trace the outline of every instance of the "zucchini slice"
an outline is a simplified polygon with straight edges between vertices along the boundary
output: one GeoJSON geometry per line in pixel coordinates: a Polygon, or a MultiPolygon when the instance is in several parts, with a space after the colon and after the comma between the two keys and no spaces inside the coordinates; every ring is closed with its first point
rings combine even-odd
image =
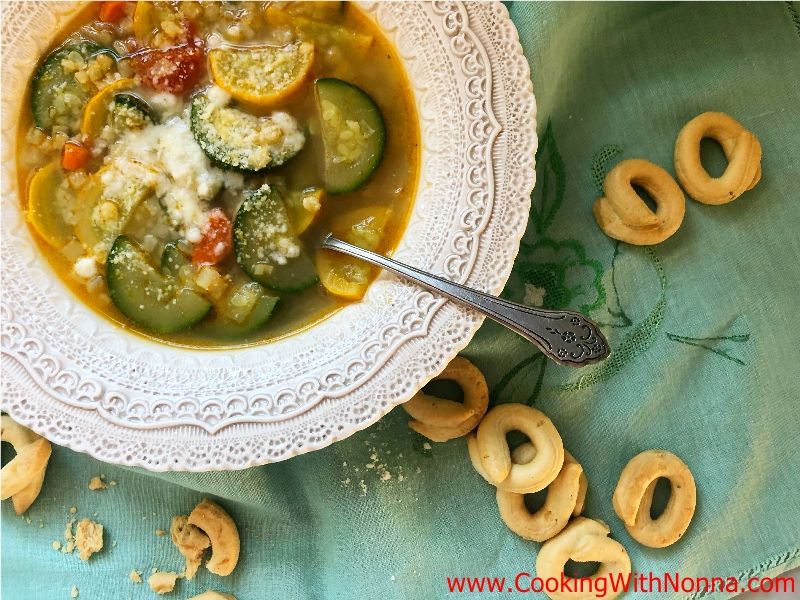
{"type": "Polygon", "coordinates": [[[383,156],[386,135],[384,121],[376,104],[363,90],[339,79],[324,78],[316,80],[315,87],[324,152],[324,168],[323,179],[326,190],[331,193],[343,193],[353,191],[365,183],[379,165],[383,156]]]}
{"type": "Polygon", "coordinates": [[[75,207],[75,199],[72,193],[62,185],[64,181],[63,173],[58,161],[53,161],[37,171],[31,180],[28,195],[27,218],[37,232],[47,243],[56,248],[61,248],[72,240],[74,235],[73,227],[70,223],[75,207]]]}
{"type": "Polygon", "coordinates": [[[220,167],[250,173],[257,173],[282,165],[295,156],[305,144],[305,136],[292,116],[283,112],[276,112],[266,117],[258,117],[234,108],[223,106],[210,100],[206,94],[197,94],[192,101],[190,122],[191,130],[198,144],[213,162],[220,167]]]}
{"type": "Polygon", "coordinates": [[[281,292],[297,292],[317,283],[318,278],[312,261],[294,233],[283,202],[276,189],[265,185],[252,192],[246,193],[244,201],[237,212],[233,227],[234,248],[237,262],[249,277],[269,288],[281,292]]]}
{"type": "Polygon", "coordinates": [[[203,333],[219,338],[236,339],[241,338],[262,328],[269,320],[280,298],[268,294],[265,288],[258,283],[252,281],[243,284],[230,291],[220,304],[216,306],[217,310],[217,317],[203,326],[203,333]]]}
{"type": "Polygon", "coordinates": [[[164,334],[172,333],[186,329],[194,325],[204,318],[211,308],[211,303],[195,291],[179,285],[175,278],[161,273],[152,266],[146,253],[136,244],[123,235],[116,238],[106,260],[106,278],[111,299],[115,306],[127,317],[137,324],[149,330],[164,334]]]}
{"type": "Polygon", "coordinates": [[[130,93],[119,93],[114,95],[113,102],[110,112],[110,124],[117,132],[122,133],[129,130],[135,130],[142,129],[149,125],[156,124],[158,120],[150,106],[142,98],[130,93]]]}
{"type": "Polygon", "coordinates": [[[288,98],[302,86],[309,74],[314,61],[314,46],[306,42],[279,46],[230,47],[211,49],[208,54],[211,73],[216,84],[230,94],[235,99],[261,106],[272,106],[288,98]]]}
{"type": "Polygon", "coordinates": [[[92,91],[90,86],[79,83],[75,78],[74,72],[65,69],[61,61],[69,60],[74,53],[85,61],[104,49],[100,46],[89,41],[78,44],[72,44],[59,48],[45,58],[34,74],[31,85],[31,106],[35,125],[48,132],[55,125],[65,127],[70,135],[77,133],[80,122],[80,116],[92,91]]]}
{"type": "Polygon", "coordinates": [[[170,242],[165,245],[161,256],[160,267],[163,275],[178,278],[182,267],[190,264],[190,259],[180,251],[175,242],[170,242]]]}

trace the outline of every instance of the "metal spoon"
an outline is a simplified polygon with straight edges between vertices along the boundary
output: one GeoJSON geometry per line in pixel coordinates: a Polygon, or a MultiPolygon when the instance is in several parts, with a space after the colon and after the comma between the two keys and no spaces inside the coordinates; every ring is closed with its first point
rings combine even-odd
{"type": "Polygon", "coordinates": [[[608,343],[596,324],[580,313],[571,311],[538,309],[515,303],[457,284],[340,240],[329,234],[321,243],[322,248],[341,252],[381,267],[416,283],[425,288],[478,311],[532,342],[549,358],[560,364],[575,367],[580,367],[601,361],[611,353],[608,343]]]}

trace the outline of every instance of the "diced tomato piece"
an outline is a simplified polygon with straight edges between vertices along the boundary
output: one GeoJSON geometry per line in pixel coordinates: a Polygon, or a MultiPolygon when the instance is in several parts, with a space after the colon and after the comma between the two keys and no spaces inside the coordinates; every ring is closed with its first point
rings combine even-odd
{"type": "Polygon", "coordinates": [[[220,208],[213,208],[203,229],[203,238],[195,247],[192,254],[192,262],[196,265],[213,265],[222,261],[231,251],[233,246],[232,235],[232,223],[220,208]]]}
{"type": "Polygon", "coordinates": [[[76,142],[70,141],[65,143],[62,150],[61,166],[64,170],[71,171],[79,170],[85,168],[91,157],[91,151],[86,147],[76,142]]]}
{"type": "Polygon", "coordinates": [[[102,3],[99,13],[99,17],[101,21],[109,23],[115,23],[121,20],[126,16],[127,8],[127,2],[123,1],[107,1],[102,3]]]}
{"type": "Polygon", "coordinates": [[[184,17],[181,22],[182,27],[186,33],[186,43],[190,45],[196,45],[203,42],[197,35],[198,33],[198,28],[195,22],[190,19],[184,17]]]}
{"type": "Polygon", "coordinates": [[[205,59],[203,47],[193,44],[187,44],[164,49],[147,49],[134,53],[131,57],[133,66],[141,78],[144,85],[158,91],[181,94],[194,87],[201,75],[205,59]]]}

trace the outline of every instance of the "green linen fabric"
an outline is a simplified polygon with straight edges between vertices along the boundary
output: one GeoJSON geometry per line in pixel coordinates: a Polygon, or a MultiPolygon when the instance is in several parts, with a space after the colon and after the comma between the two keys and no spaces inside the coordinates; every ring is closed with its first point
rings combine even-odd
{"type": "MultiPolygon", "coordinates": [[[[578,371],[549,364],[532,346],[492,323],[486,323],[463,354],[485,371],[494,403],[523,401],[550,415],[569,449],[583,465],[590,481],[585,514],[605,521],[630,554],[635,572],[746,577],[783,572],[800,564],[800,408],[797,311],[800,276],[800,7],[796,3],[584,4],[508,3],[530,64],[537,98],[540,146],[530,223],[505,296],[531,304],[582,309],[603,325],[614,351],[606,363],[578,371]],[[687,199],[685,223],[671,239],[651,249],[615,243],[599,232],[590,210],[605,174],[618,160],[641,156],[673,172],[672,150],[677,133],[688,119],[706,110],[725,111],[758,135],[763,148],[763,176],[758,186],[727,206],[707,206],[687,199]],[[650,550],[632,540],[611,508],[611,496],[621,469],[632,456],[650,447],[672,450],[689,464],[698,484],[698,508],[686,535],[671,548],[650,550]]],[[[506,576],[533,569],[539,545],[516,537],[499,519],[494,492],[471,468],[463,439],[431,445],[407,428],[404,410],[396,409],[378,424],[324,450],[246,472],[158,475],[110,466],[62,448],[55,448],[42,494],[25,517],[15,517],[9,501],[2,504],[2,598],[10,600],[67,599],[74,584],[83,600],[154,598],[147,586],[129,581],[129,571],[181,570],[183,562],[168,538],[154,534],[208,494],[222,503],[238,522],[243,545],[239,567],[225,579],[202,569],[192,582],[181,580],[170,598],[187,598],[208,588],[234,593],[238,599],[446,598],[448,576],[506,576]],[[63,537],[65,521],[86,516],[105,524],[105,549],[86,563],[50,547],[63,537]],[[101,473],[118,484],[100,492],[87,490],[89,478],[101,473]]],[[[703,150],[712,173],[723,167],[720,149],[704,143],[703,150]]],[[[667,593],[651,595],[660,598],[723,598],[733,594],[667,593]]]]}

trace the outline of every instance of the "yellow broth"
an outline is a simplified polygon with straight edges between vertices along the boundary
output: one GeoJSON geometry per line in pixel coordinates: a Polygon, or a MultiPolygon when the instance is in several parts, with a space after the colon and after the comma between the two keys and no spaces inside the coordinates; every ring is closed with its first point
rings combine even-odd
{"type": "MultiPolygon", "coordinates": [[[[223,36],[224,45],[285,44],[288,28],[294,39],[300,38],[314,43],[316,51],[311,75],[300,90],[280,105],[264,109],[239,103],[239,107],[254,114],[267,114],[279,109],[288,112],[308,131],[306,144],[299,154],[283,166],[249,179],[246,189],[255,189],[263,183],[277,183],[289,190],[301,190],[311,185],[322,186],[321,142],[313,82],[320,77],[336,77],[358,86],[372,98],[380,109],[386,128],[386,142],[382,162],[366,183],[353,192],[336,195],[328,194],[313,224],[300,238],[312,257],[319,241],[330,229],[331,220],[351,209],[375,207],[392,209],[382,246],[383,251],[392,251],[402,235],[416,190],[419,165],[419,129],[414,100],[402,65],[394,49],[370,19],[349,3],[343,3],[340,11],[310,9],[301,19],[313,18],[373,38],[367,50],[360,45],[316,39],[313,34],[295,31],[285,24],[276,24],[268,18],[267,6],[275,4],[282,10],[287,3],[247,3],[239,9],[217,5],[207,14],[197,15],[199,5],[192,3],[164,3],[172,10],[186,10],[199,26],[199,35],[208,41],[208,33],[223,31],[241,21],[250,25],[244,39],[234,41],[223,36]],[[228,14],[215,17],[213,13],[228,10],[228,14]]],[[[240,339],[219,337],[203,322],[187,330],[167,335],[151,333],[130,321],[109,300],[107,289],[88,291],[85,283],[73,272],[74,262],[40,238],[31,226],[39,248],[61,280],[86,304],[121,327],[168,344],[201,348],[241,346],[267,342],[312,326],[346,304],[345,300],[329,294],[320,283],[298,293],[283,295],[271,318],[261,330],[240,339]]],[[[34,149],[28,137],[33,125],[29,99],[25,100],[20,118],[17,148],[18,181],[23,210],[27,208],[27,192],[30,180],[37,169],[60,156],[57,149],[34,149]]],[[[80,30],[81,38],[91,38],[100,3],[91,3],[61,34],[53,50],[80,30]]],[[[231,253],[218,267],[236,283],[248,280],[231,253]]],[[[221,204],[228,217],[233,221],[239,198],[221,204]]],[[[194,90],[201,90],[209,84],[208,68],[194,90]]],[[[96,161],[88,171],[94,171],[100,166],[96,161]]]]}

